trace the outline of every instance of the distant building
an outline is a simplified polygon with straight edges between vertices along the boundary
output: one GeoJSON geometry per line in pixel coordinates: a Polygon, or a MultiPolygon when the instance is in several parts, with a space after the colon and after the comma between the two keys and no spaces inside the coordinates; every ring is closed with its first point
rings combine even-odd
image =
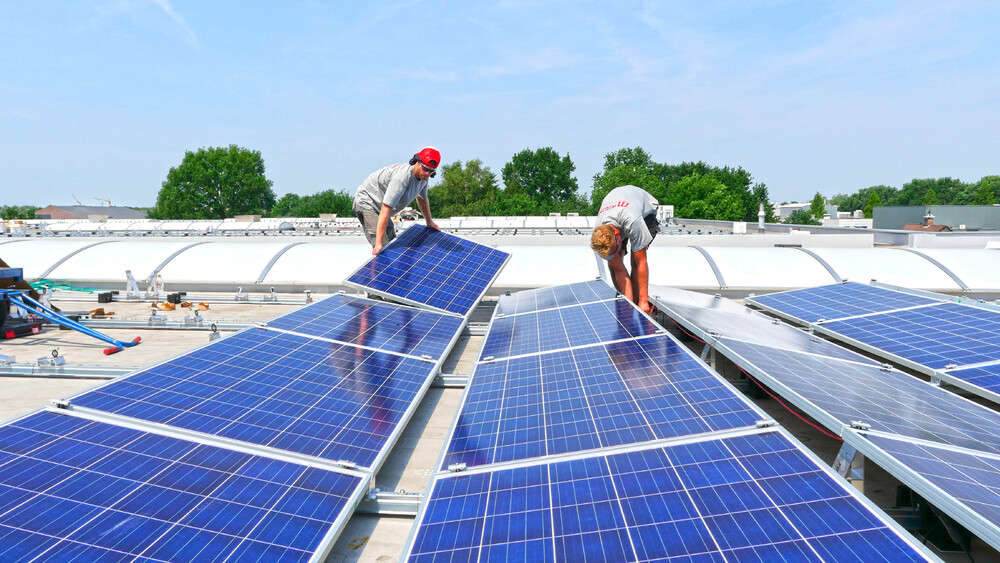
{"type": "Polygon", "coordinates": [[[783,204],[772,203],[773,209],[776,216],[782,221],[788,218],[793,212],[804,209],[809,210],[811,206],[811,202],[792,202],[790,203],[781,203],[783,204]]]}
{"type": "Polygon", "coordinates": [[[975,231],[1000,231],[1000,205],[934,205],[930,206],[883,206],[875,207],[873,211],[874,229],[903,229],[905,225],[916,224],[922,226],[923,217],[927,214],[934,215],[934,225],[947,225],[953,230],[960,231],[964,230],[975,231]]]}
{"type": "Polygon", "coordinates": [[[146,212],[138,211],[128,207],[110,206],[57,206],[51,205],[35,212],[35,218],[40,219],[87,219],[93,217],[106,217],[110,219],[146,219],[146,212]]]}
{"type": "Polygon", "coordinates": [[[929,211],[924,215],[924,219],[922,223],[909,223],[904,226],[903,230],[911,231],[932,232],[950,232],[952,229],[946,225],[938,224],[934,224],[935,218],[929,211]]]}

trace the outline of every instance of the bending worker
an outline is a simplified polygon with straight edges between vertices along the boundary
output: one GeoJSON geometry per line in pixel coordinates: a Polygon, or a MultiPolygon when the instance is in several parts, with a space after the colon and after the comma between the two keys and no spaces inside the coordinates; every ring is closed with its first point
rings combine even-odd
{"type": "Polygon", "coordinates": [[[597,219],[597,225],[591,238],[591,248],[609,263],[615,288],[648,314],[652,309],[648,301],[648,269],[646,252],[659,230],[656,212],[658,202],[651,194],[635,186],[625,185],[611,190],[601,202],[597,219]],[[623,258],[627,254],[630,242],[632,247],[631,272],[626,269],[623,258]]]}
{"type": "Polygon", "coordinates": [[[429,206],[427,182],[433,176],[440,163],[440,153],[435,147],[425,147],[411,158],[408,164],[394,164],[375,171],[360,185],[353,201],[353,211],[361,223],[367,240],[373,247],[373,255],[378,254],[383,246],[395,238],[395,231],[391,218],[399,213],[415,198],[428,227],[436,230],[440,230],[432,219],[429,206]]]}

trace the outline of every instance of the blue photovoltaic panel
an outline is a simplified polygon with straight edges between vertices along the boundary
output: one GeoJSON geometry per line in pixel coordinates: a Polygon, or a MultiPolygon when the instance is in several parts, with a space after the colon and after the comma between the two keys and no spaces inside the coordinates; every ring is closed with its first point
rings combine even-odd
{"type": "Polygon", "coordinates": [[[331,460],[346,460],[369,468],[433,373],[435,364],[402,356],[259,329],[249,329],[208,346],[73,397],[70,404],[331,460]]]}
{"type": "Polygon", "coordinates": [[[330,339],[417,356],[428,355],[436,359],[440,358],[448,349],[457,332],[462,328],[463,320],[454,316],[392,304],[342,295],[335,295],[267,322],[269,328],[286,330],[306,335],[330,339]]]}
{"type": "Polygon", "coordinates": [[[684,320],[697,327],[704,333],[714,333],[720,337],[731,338],[788,350],[804,352],[875,365],[879,363],[867,357],[783,323],[775,324],[773,319],[761,313],[720,298],[711,302],[713,307],[686,305],[655,298],[656,305],[672,317],[684,320]]]}
{"type": "Polygon", "coordinates": [[[1000,394],[1000,364],[994,364],[978,367],[946,371],[947,375],[960,380],[966,383],[996,394],[1000,394]]]}
{"type": "Polygon", "coordinates": [[[1000,313],[954,303],[948,303],[937,306],[889,313],[827,323],[823,326],[828,330],[885,352],[933,369],[942,369],[950,364],[967,365],[1000,360],[1000,313]]]}
{"type": "Polygon", "coordinates": [[[239,452],[51,412],[44,411],[0,427],[0,560],[105,561],[309,561],[345,510],[351,510],[364,482],[361,477],[239,452]]]}
{"type": "Polygon", "coordinates": [[[617,299],[530,313],[494,318],[482,348],[480,360],[491,356],[497,359],[516,355],[531,354],[553,350],[651,335],[662,331],[661,327],[644,315],[627,300],[617,299]]]}
{"type": "Polygon", "coordinates": [[[803,322],[810,323],[823,319],[830,320],[917,306],[935,304],[941,301],[929,298],[853,282],[844,283],[783,292],[758,297],[748,298],[748,301],[773,309],[786,316],[803,322]]]}
{"type": "Polygon", "coordinates": [[[496,463],[641,442],[651,440],[754,425],[763,416],[719,378],[667,335],[644,339],[479,364],[471,380],[442,465],[442,469],[453,463],[465,463],[469,466],[496,463]]]}
{"type": "Polygon", "coordinates": [[[748,361],[776,381],[804,398],[846,426],[857,420],[869,424],[873,430],[1000,454],[1000,414],[940,388],[898,371],[884,371],[879,368],[722,338],[720,344],[743,358],[729,357],[739,365],[748,361]]]}
{"type": "Polygon", "coordinates": [[[475,307],[509,258],[508,253],[420,225],[412,225],[348,279],[348,283],[371,291],[464,316],[475,307]]]}
{"type": "Polygon", "coordinates": [[[976,512],[995,526],[1000,525],[1000,461],[997,456],[979,455],[974,452],[941,448],[873,434],[864,434],[865,438],[878,447],[952,497],[976,512]]]}
{"type": "Polygon", "coordinates": [[[542,310],[565,306],[612,299],[617,298],[617,291],[602,280],[590,281],[533,290],[522,291],[506,296],[501,296],[498,301],[496,309],[496,314],[508,315],[542,310]]]}
{"type": "Polygon", "coordinates": [[[855,496],[848,487],[823,469],[779,433],[774,432],[482,472],[441,475],[433,483],[409,552],[409,561],[421,563],[435,561],[683,561],[687,562],[830,561],[900,562],[926,560],[924,556],[855,496]]]}

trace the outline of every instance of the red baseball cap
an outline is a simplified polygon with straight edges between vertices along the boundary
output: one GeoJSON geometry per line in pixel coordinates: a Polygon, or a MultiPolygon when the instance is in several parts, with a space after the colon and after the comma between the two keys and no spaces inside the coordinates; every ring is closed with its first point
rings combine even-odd
{"type": "Polygon", "coordinates": [[[413,156],[418,159],[425,165],[430,168],[435,169],[439,166],[441,158],[440,152],[434,147],[429,146],[424,148],[413,156]]]}

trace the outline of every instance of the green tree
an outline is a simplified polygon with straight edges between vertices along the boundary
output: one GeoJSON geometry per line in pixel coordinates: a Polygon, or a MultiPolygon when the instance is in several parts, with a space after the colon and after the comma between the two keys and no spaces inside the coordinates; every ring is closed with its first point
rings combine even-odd
{"type": "Polygon", "coordinates": [[[873,209],[878,206],[882,206],[883,205],[880,197],[878,191],[873,189],[871,191],[867,202],[863,208],[864,216],[867,218],[873,218],[873,209]]]}
{"type": "Polygon", "coordinates": [[[877,205],[883,205],[883,202],[891,202],[895,199],[897,192],[896,188],[882,185],[879,185],[861,189],[852,194],[839,194],[831,198],[831,203],[837,205],[840,210],[851,212],[865,209],[871,196],[873,191],[878,195],[880,203],[877,205]]]}
{"type": "Polygon", "coordinates": [[[932,189],[939,204],[955,204],[959,205],[971,203],[972,195],[965,184],[959,180],[946,177],[935,179],[914,179],[903,185],[893,200],[886,203],[890,205],[906,206],[917,205],[928,205],[923,202],[928,191],[932,189]]]}
{"type": "Polygon", "coordinates": [[[463,164],[459,161],[441,167],[442,180],[429,191],[429,200],[433,216],[444,218],[455,216],[488,216],[499,190],[495,174],[478,159],[474,159],[463,164]]]}
{"type": "MultiPolygon", "coordinates": [[[[754,195],[752,189],[752,175],[741,167],[732,168],[728,166],[720,167],[709,165],[703,162],[686,162],[678,165],[661,165],[657,167],[657,171],[664,184],[664,191],[669,193],[671,185],[686,177],[694,174],[713,177],[726,187],[729,192],[739,198],[742,202],[742,217],[737,220],[756,221],[759,207],[759,200],[754,195]]],[[[663,203],[674,203],[660,199],[659,194],[653,194],[663,203]]]]}
{"type": "Polygon", "coordinates": [[[742,198],[737,194],[732,193],[718,178],[710,175],[703,175],[695,173],[685,177],[671,185],[667,193],[667,200],[675,206],[675,216],[693,219],[725,220],[734,221],[742,220],[744,213],[744,203],[742,198]]]}
{"type": "Polygon", "coordinates": [[[295,194],[287,194],[278,201],[269,213],[270,217],[317,217],[321,214],[332,213],[342,217],[349,217],[353,215],[353,197],[344,190],[336,191],[331,188],[312,195],[302,196],[295,194]]]}
{"type": "Polygon", "coordinates": [[[491,204],[489,215],[496,216],[518,216],[539,215],[537,202],[526,194],[522,193],[512,193],[505,189],[498,191],[491,204]]]}
{"type": "Polygon", "coordinates": [[[501,172],[505,187],[505,192],[526,194],[542,208],[548,208],[552,203],[572,201],[579,196],[577,180],[572,176],[575,166],[569,156],[560,157],[550,146],[535,150],[526,149],[514,155],[511,161],[505,164],[501,172]]]}
{"type": "Polygon", "coordinates": [[[234,145],[226,147],[202,148],[195,152],[187,151],[180,166],[171,168],[158,194],[156,204],[150,216],[162,219],[221,219],[241,214],[267,214],[275,204],[275,195],[272,189],[272,182],[266,178],[264,162],[259,151],[254,151],[234,145]]]}
{"type": "Polygon", "coordinates": [[[758,213],[760,203],[764,203],[765,217],[765,223],[772,223],[777,222],[777,218],[774,212],[774,207],[770,200],[767,188],[764,183],[759,183],[754,185],[753,190],[753,194],[758,206],[758,213]]]}
{"type": "Polygon", "coordinates": [[[270,211],[269,216],[274,217],[294,217],[295,215],[294,211],[302,200],[302,196],[292,193],[287,193],[279,199],[270,211]]]}
{"type": "Polygon", "coordinates": [[[940,205],[935,191],[933,187],[930,187],[925,193],[921,204],[927,206],[932,205],[940,205]]]}
{"type": "Polygon", "coordinates": [[[41,208],[28,205],[23,206],[5,205],[0,207],[0,218],[5,220],[28,219],[34,219],[35,217],[34,213],[41,208]]]}
{"type": "Polygon", "coordinates": [[[985,176],[977,183],[974,198],[974,204],[979,205],[992,205],[997,203],[997,195],[1000,190],[1000,176],[985,176]]]}
{"type": "Polygon", "coordinates": [[[593,187],[591,191],[591,200],[590,213],[596,214],[601,202],[610,190],[623,185],[634,185],[643,189],[657,197],[663,195],[662,182],[656,173],[656,165],[646,151],[640,147],[622,149],[605,155],[605,161],[603,170],[593,176],[593,187]]]}
{"type": "Polygon", "coordinates": [[[821,225],[820,221],[816,220],[810,211],[806,209],[800,209],[793,211],[785,221],[786,224],[805,225],[821,225]]]}
{"type": "Polygon", "coordinates": [[[825,201],[823,196],[818,191],[812,200],[809,211],[814,218],[821,219],[825,216],[825,201]]]}

